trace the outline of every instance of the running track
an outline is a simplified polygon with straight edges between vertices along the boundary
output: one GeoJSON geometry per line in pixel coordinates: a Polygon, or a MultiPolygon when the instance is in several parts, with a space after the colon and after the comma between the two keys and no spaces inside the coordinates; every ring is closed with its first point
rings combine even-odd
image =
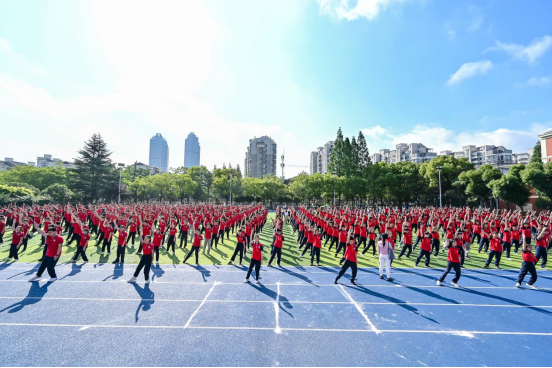
{"type": "Polygon", "coordinates": [[[36,264],[0,264],[0,366],[217,366],[484,366],[548,366],[550,362],[547,351],[552,342],[552,273],[539,270],[538,290],[518,289],[514,287],[517,274],[515,270],[465,270],[458,289],[450,287],[451,274],[446,281],[446,286],[436,287],[435,282],[441,271],[436,269],[394,269],[395,283],[379,280],[374,269],[359,269],[358,286],[350,286],[347,273],[338,286],[333,284],[337,267],[291,267],[280,269],[263,267],[261,285],[243,285],[245,271],[236,266],[180,266],[164,265],[153,268],[153,283],[145,287],[142,274],[136,285],[126,283],[136,265],[116,266],[109,264],[57,265],[58,281],[51,284],[26,282],[37,268],[36,264]]]}

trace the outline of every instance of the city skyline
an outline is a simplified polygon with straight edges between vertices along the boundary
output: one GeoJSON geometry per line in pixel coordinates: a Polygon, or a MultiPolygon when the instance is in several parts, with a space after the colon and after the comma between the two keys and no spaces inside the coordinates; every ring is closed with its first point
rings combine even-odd
{"type": "Polygon", "coordinates": [[[436,151],[455,151],[466,145],[502,145],[516,152],[524,152],[538,141],[537,135],[552,126],[552,25],[547,16],[552,13],[552,2],[512,2],[507,8],[495,1],[438,2],[434,0],[376,1],[374,7],[363,7],[354,1],[298,0],[269,1],[258,4],[240,0],[228,4],[212,1],[165,1],[150,7],[147,3],[120,1],[110,3],[60,0],[27,6],[25,2],[0,2],[0,121],[11,130],[26,134],[11,134],[0,147],[0,157],[13,157],[22,162],[34,161],[44,152],[71,162],[83,144],[94,133],[100,132],[113,152],[114,162],[148,162],[146,143],[153,132],[162,132],[171,147],[169,162],[178,167],[182,159],[182,139],[192,130],[202,141],[201,163],[210,168],[224,161],[243,162],[243,150],[251,136],[271,136],[286,153],[286,177],[292,177],[309,167],[309,155],[317,145],[304,143],[333,141],[340,125],[345,137],[364,132],[370,153],[405,142],[420,142],[436,151]]]}

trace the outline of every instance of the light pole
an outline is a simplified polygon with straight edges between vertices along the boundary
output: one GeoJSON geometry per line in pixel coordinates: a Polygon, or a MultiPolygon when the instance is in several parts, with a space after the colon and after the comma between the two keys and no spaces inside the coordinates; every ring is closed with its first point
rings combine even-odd
{"type": "Polygon", "coordinates": [[[124,166],[124,164],[122,163],[118,163],[118,168],[120,172],[119,184],[118,199],[118,204],[120,204],[121,198],[121,190],[122,174],[122,170],[124,166]]]}
{"type": "Polygon", "coordinates": [[[438,172],[439,176],[439,193],[440,207],[442,207],[442,201],[441,184],[441,172],[443,168],[441,166],[437,166],[436,168],[438,172]]]}
{"type": "Polygon", "coordinates": [[[229,172],[230,180],[230,205],[232,205],[232,185],[233,171],[231,171],[229,172]]]}

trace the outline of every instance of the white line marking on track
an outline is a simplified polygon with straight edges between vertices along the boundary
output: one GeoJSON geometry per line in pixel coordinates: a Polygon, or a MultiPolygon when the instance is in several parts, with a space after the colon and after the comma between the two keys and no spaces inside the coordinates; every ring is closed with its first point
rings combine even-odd
{"type": "Polygon", "coordinates": [[[339,286],[355,307],[364,318],[369,325],[370,325],[372,330],[377,334],[379,334],[379,331],[364,312],[359,304],[358,305],[355,301],[343,287],[344,286],[340,285],[339,286]]]}
{"type": "Polygon", "coordinates": [[[187,328],[191,322],[193,318],[204,304],[215,287],[215,286],[219,284],[216,281],[211,288],[209,290],[205,297],[202,301],[198,307],[193,313],[188,320],[184,327],[185,328],[187,328]]]}
{"type": "MultiPolygon", "coordinates": [[[[81,328],[86,327],[88,329],[114,328],[119,329],[123,328],[136,329],[191,329],[214,330],[259,330],[274,331],[273,327],[252,327],[200,326],[191,326],[187,327],[183,326],[160,325],[93,325],[71,324],[32,323],[4,323],[0,322],[0,326],[13,327],[62,327],[81,328]]],[[[552,336],[552,333],[540,332],[521,332],[499,331],[472,331],[450,330],[378,330],[378,334],[389,333],[403,333],[438,334],[453,335],[461,337],[466,337],[474,335],[516,335],[539,336],[552,336]]],[[[311,332],[336,332],[375,333],[370,329],[334,329],[312,328],[281,328],[282,331],[311,332]]]]}
{"type": "Polygon", "coordinates": [[[279,305],[280,293],[280,285],[281,284],[277,283],[277,292],[276,301],[274,302],[275,312],[275,330],[274,328],[275,333],[281,333],[281,330],[279,326],[279,311],[280,303],[279,305]]]}
{"type": "MultiPolygon", "coordinates": [[[[118,298],[99,298],[77,297],[40,297],[18,296],[0,296],[0,300],[40,300],[63,301],[97,301],[102,302],[106,301],[123,302],[163,302],[176,303],[195,302],[214,303],[241,303],[245,304],[254,303],[279,303],[279,295],[276,302],[269,300],[237,300],[229,299],[227,300],[213,299],[206,300],[202,299],[166,299],[118,298]]],[[[512,308],[535,308],[552,309],[552,305],[523,305],[501,304],[484,304],[462,303],[433,303],[411,302],[393,303],[395,302],[368,302],[354,301],[360,305],[402,305],[425,306],[430,306],[485,307],[512,308]]],[[[285,301],[290,304],[351,304],[351,301],[310,301],[300,300],[294,301],[285,301]]]]}

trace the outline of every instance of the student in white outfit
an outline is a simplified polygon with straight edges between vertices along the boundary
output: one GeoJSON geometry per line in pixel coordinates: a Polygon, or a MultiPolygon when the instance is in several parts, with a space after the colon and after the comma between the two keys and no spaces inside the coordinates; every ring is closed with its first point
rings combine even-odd
{"type": "Polygon", "coordinates": [[[392,242],[388,240],[388,234],[383,233],[381,239],[378,243],[377,247],[379,258],[379,278],[383,280],[383,269],[385,265],[387,281],[393,281],[390,275],[390,267],[391,261],[389,257],[390,250],[393,246],[392,242]]]}

